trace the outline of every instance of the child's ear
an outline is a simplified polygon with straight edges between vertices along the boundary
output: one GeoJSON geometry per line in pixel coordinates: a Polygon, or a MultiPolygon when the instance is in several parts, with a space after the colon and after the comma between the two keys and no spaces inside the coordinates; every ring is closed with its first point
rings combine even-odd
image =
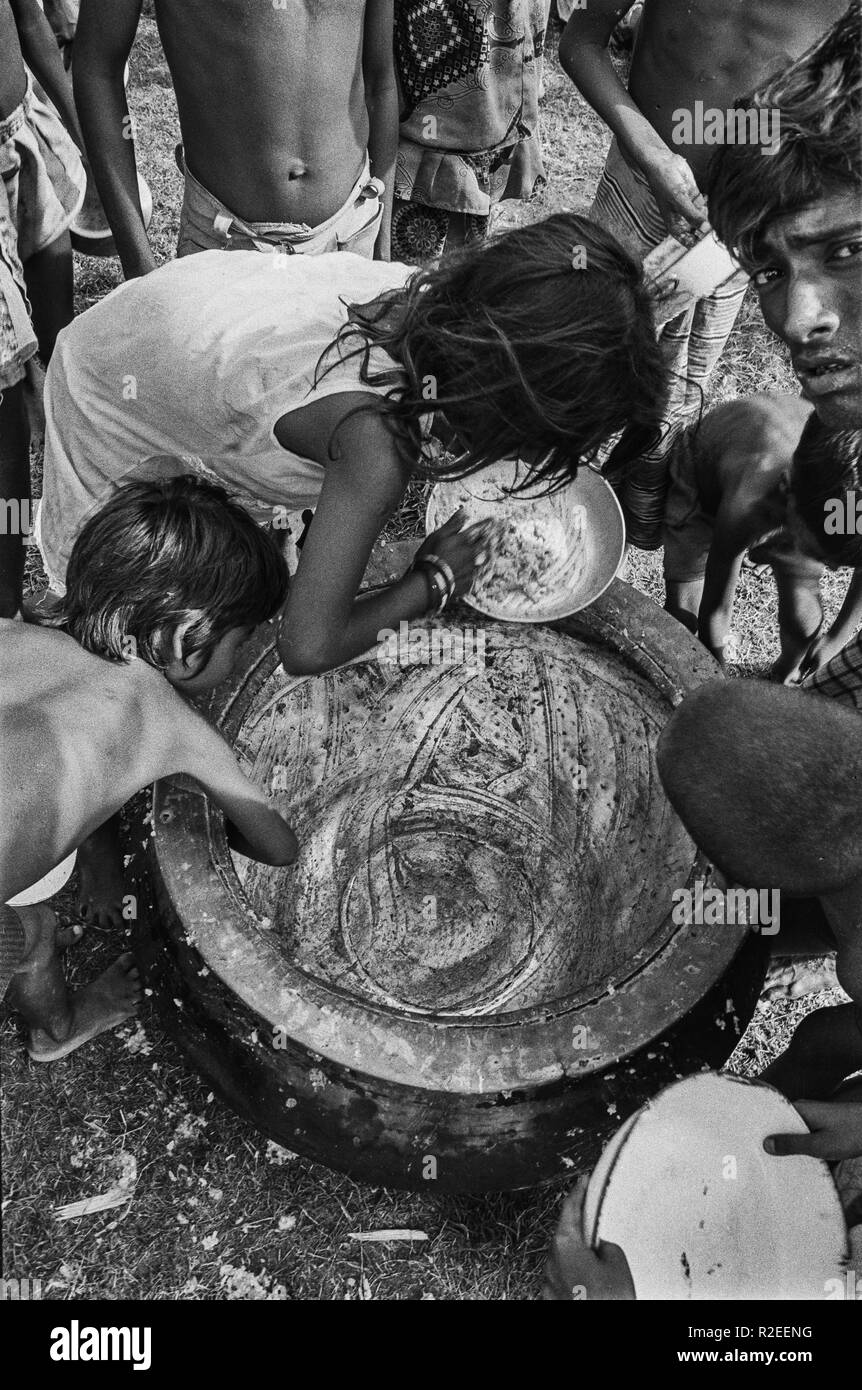
{"type": "Polygon", "coordinates": [[[170,638],[170,654],[173,661],[185,664],[184,651],[184,640],[186,635],[195,622],[195,617],[189,617],[175,627],[170,638]]]}
{"type": "Polygon", "coordinates": [[[190,670],[188,661],[185,655],[185,639],[188,632],[199,620],[201,614],[193,613],[171,631],[165,630],[159,633],[159,646],[169,666],[174,668],[177,672],[181,671],[186,675],[196,674],[200,662],[193,663],[194,669],[190,670]]]}

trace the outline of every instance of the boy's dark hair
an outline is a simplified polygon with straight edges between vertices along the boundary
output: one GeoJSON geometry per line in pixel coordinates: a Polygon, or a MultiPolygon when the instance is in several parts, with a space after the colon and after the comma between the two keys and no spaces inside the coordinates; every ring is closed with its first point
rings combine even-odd
{"type": "Polygon", "coordinates": [[[640,267],[609,233],[581,215],[560,213],[447,257],[438,267],[415,274],[405,288],[389,292],[370,304],[351,306],[351,318],[318,362],[317,377],[324,376],[341,357],[360,356],[360,377],[369,384],[391,388],[372,407],[382,410],[405,466],[432,476],[463,476],[523,451],[544,457],[527,482],[560,486],[571,480],[582,463],[596,459],[603,444],[622,431],[606,472],[618,472],[659,436],[660,403],[666,394],[667,378],[640,267]],[[423,446],[422,423],[433,410],[440,410],[466,450],[455,463],[433,464],[423,446]],[[398,365],[389,372],[369,369],[372,347],[388,353],[398,365]]]}
{"type": "Polygon", "coordinates": [[[736,109],[760,109],[778,112],[778,149],[766,155],[758,144],[727,144],[718,149],[710,162],[706,190],[711,224],[722,241],[737,252],[743,262],[753,266],[760,260],[759,241],[765,229],[778,217],[810,205],[829,194],[862,185],[862,0],[853,0],[844,15],[802,57],[753,92],[737,100],[736,109]]]}
{"type": "Polygon", "coordinates": [[[66,577],[67,591],[54,625],[61,625],[86,649],[105,658],[123,660],[135,655],[161,670],[171,662],[170,638],[178,626],[193,619],[183,638],[183,657],[200,656],[204,666],[218,641],[231,628],[264,622],[278,611],[287,596],[288,578],[286,563],[274,535],[260,528],[224,489],[190,474],[158,480],[127,482],[85,523],[73,546],[66,577]]]}
{"type": "Polygon", "coordinates": [[[837,510],[845,517],[847,496],[851,494],[850,514],[855,520],[857,499],[862,501],[862,429],[831,431],[823,426],[815,413],[807,421],[793,456],[790,485],[798,513],[817,543],[818,555],[834,566],[862,567],[862,535],[853,530],[846,533],[843,527],[836,534],[826,528],[829,516],[837,510]]]}

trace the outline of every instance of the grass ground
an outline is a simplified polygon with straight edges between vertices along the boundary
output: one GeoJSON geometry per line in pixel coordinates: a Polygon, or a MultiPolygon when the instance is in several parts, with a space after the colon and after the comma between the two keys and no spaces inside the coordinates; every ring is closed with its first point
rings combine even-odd
{"type": "MultiPolygon", "coordinates": [[[[26,1060],[16,1019],[7,1009],[2,1013],[4,1276],[42,1279],[44,1297],[55,1299],[525,1299],[537,1295],[545,1250],[565,1183],[559,1181],[534,1191],[466,1198],[404,1193],[363,1186],[274,1147],[214,1098],[158,1027],[145,1000],[140,1022],[127,1026],[62,1062],[43,1068],[26,1060]],[[136,1178],[131,1199],[123,1208],[65,1221],[56,1216],[57,1206],[105,1191],[134,1168],[136,1178]],[[368,1245],[352,1241],[350,1233],[383,1228],[424,1230],[427,1240],[407,1245],[368,1245]]],[[[534,218],[560,208],[587,208],[608,146],[607,132],[574,91],[555,61],[556,35],[551,33],[543,127],[549,181],[530,206],[505,209],[503,222],[534,218]]],[[[169,77],[152,19],[143,20],[132,60],[131,103],[138,129],[138,157],[154,195],[153,245],[166,260],[176,242],[181,186],[172,151],[179,135],[169,77]]],[[[713,401],[768,388],[795,389],[783,354],[765,331],[754,299],[748,301],[709,391],[713,401]]],[[[777,650],[773,580],[745,572],[737,603],[738,674],[761,672],[777,650]]],[[[744,1074],[754,1074],[784,1046],[802,1013],[840,997],[834,992],[760,1006],[731,1063],[744,1074]]],[[[88,980],[119,951],[118,940],[93,931],[68,957],[71,980],[88,980]]],[[[116,262],[77,260],[77,310],[97,301],[120,281],[116,262]]],[[[637,555],[628,578],[660,602],[659,558],[637,555]]],[[[402,534],[418,529],[422,502],[414,495],[398,519],[402,534]]],[[[828,610],[835,611],[844,583],[833,577],[824,589],[828,610]]],[[[57,905],[70,909],[73,895],[67,891],[57,905]]]]}

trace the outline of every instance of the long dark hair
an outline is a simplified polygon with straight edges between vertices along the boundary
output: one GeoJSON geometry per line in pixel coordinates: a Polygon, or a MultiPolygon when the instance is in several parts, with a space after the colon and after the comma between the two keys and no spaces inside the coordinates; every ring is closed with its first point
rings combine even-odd
{"type": "Polygon", "coordinates": [[[595,461],[608,440],[622,432],[606,471],[617,474],[658,436],[666,373],[657,344],[653,316],[639,266],[610,234],[583,216],[562,212],[462,251],[369,304],[351,306],[351,317],[317,364],[316,381],[345,357],[360,356],[360,379],[385,391],[370,408],[381,409],[406,467],[429,476],[464,476],[518,453],[541,460],[531,470],[529,485],[561,486],[572,479],[581,465],[595,461]],[[423,442],[423,425],[432,411],[441,411],[464,449],[455,462],[435,462],[423,442]],[[382,349],[396,363],[392,368],[371,369],[371,349],[382,349]]]}

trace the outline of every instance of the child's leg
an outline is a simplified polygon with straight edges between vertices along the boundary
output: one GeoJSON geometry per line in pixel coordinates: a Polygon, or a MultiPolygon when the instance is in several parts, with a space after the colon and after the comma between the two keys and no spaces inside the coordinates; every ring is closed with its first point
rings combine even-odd
{"type": "Polygon", "coordinates": [[[781,654],[770,672],[771,679],[787,683],[798,676],[800,665],[824,618],[820,597],[820,580],[825,568],[820,563],[803,556],[785,559],[773,558],[772,565],[778,591],[778,617],[780,634],[781,654]]]}
{"type": "Polygon", "coordinates": [[[703,510],[698,483],[698,431],[685,429],[677,432],[667,459],[669,482],[661,540],[664,548],[663,569],[665,588],[665,610],[691,632],[696,634],[704,587],[706,568],[714,534],[714,520],[703,510]]]}
{"type": "Polygon", "coordinates": [[[678,581],[666,579],[665,584],[666,595],[664,609],[695,635],[698,629],[698,616],[703,592],[704,580],[702,576],[694,580],[678,581]]]}
{"type": "Polygon", "coordinates": [[[89,925],[118,927],[123,924],[122,908],[125,891],[122,853],[119,835],[119,816],[113,816],[84,840],[78,848],[79,908],[82,917],[89,925]]]}
{"type": "Polygon", "coordinates": [[[73,265],[70,233],[66,231],[43,250],[29,257],[24,267],[28,294],[41,357],[46,367],[52,354],[58,333],[73,320],[73,265]]]}
{"type": "Polygon", "coordinates": [[[448,227],[443,254],[486,240],[489,234],[490,224],[490,215],[486,216],[475,214],[449,212],[448,217],[448,227]]]}
{"type": "Polygon", "coordinates": [[[24,557],[23,532],[30,527],[29,503],[31,490],[29,460],[30,424],[28,405],[33,399],[30,376],[37,347],[37,342],[23,294],[24,278],[18,255],[14,227],[7,203],[5,182],[0,177],[0,504],[7,511],[0,525],[0,617],[13,618],[21,604],[24,557]]]}
{"type": "Polygon", "coordinates": [[[837,946],[837,971],[839,983],[854,1002],[859,1024],[862,1030],[862,875],[845,887],[823,896],[822,901],[825,916],[834,934],[837,946]]]}
{"type": "Polygon", "coordinates": [[[13,618],[21,605],[24,562],[23,521],[21,517],[30,500],[29,436],[24,397],[24,383],[20,382],[0,393],[0,504],[7,507],[5,525],[0,536],[0,618],[13,618]],[[9,506],[17,502],[19,526],[15,529],[15,517],[9,506]]]}
{"type": "Polygon", "coordinates": [[[67,1054],[104,1031],[116,1026],[134,1013],[140,996],[140,987],[137,969],[130,954],[122,955],[92,983],[72,993],[67,989],[58,951],[56,918],[53,912],[43,905],[15,909],[25,930],[25,954],[9,986],[8,999],[22,1015],[30,1030],[29,1053],[36,1060],[54,1060],[67,1054]]]}

